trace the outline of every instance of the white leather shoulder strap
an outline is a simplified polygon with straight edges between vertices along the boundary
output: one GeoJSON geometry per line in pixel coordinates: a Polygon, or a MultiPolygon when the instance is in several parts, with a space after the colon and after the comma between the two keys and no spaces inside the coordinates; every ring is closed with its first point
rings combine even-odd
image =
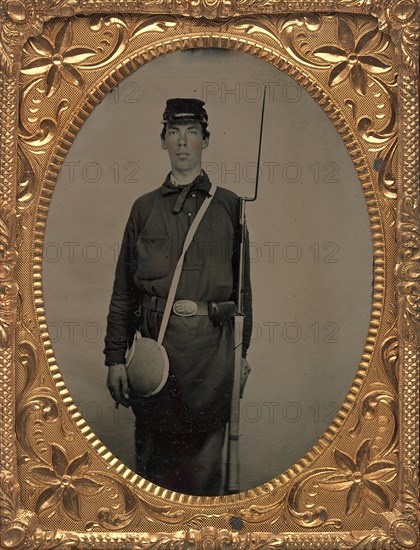
{"type": "Polygon", "coordinates": [[[185,255],[192,241],[198,227],[203,217],[213,198],[217,188],[217,184],[212,183],[209,193],[204,200],[189,229],[185,239],[181,255],[177,263],[166,303],[161,325],[157,341],[159,345],[162,344],[175,296],[179,281],[183,266],[185,255]]]}

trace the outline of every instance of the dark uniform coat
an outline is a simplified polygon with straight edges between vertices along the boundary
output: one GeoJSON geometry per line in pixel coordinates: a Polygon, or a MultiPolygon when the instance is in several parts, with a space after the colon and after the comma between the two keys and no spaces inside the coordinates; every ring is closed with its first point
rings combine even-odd
{"type": "MultiPolygon", "coordinates": [[[[207,175],[203,172],[189,186],[175,186],[168,176],[161,187],[140,197],[133,205],[125,231],[118,261],[109,312],[105,345],[106,364],[124,363],[126,350],[133,337],[139,318],[136,314],[143,294],[167,299],[176,264],[181,253],[186,234],[211,185],[207,175]]],[[[133,404],[138,426],[162,432],[192,433],[209,431],[225,425],[228,420],[233,379],[234,349],[233,320],[228,320],[221,326],[215,326],[206,315],[183,317],[171,314],[163,342],[169,358],[170,374],[168,382],[158,395],[138,400],[133,404]]],[[[219,302],[235,300],[239,249],[239,199],[233,192],[219,187],[200,224],[186,255],[175,299],[185,299],[200,302],[219,302]]],[[[244,302],[245,321],[243,347],[244,357],[249,346],[252,326],[251,293],[249,270],[249,249],[247,238],[245,247],[244,302]]],[[[157,339],[162,313],[143,307],[140,313],[141,335],[157,339]]]]}

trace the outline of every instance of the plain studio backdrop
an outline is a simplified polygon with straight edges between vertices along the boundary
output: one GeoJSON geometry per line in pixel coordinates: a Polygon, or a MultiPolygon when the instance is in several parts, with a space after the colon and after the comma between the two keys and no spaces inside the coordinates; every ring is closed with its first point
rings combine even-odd
{"type": "Polygon", "coordinates": [[[134,465],[134,419],[129,409],[116,410],[107,389],[103,350],[107,315],[119,246],[132,203],[137,197],[161,185],[170,169],[169,160],[160,143],[161,120],[167,98],[192,97],[204,99],[209,117],[210,143],[203,155],[204,166],[211,179],[241,195],[251,194],[255,177],[263,85],[267,93],[258,200],[246,206],[251,245],[251,271],[254,300],[254,328],[248,357],[252,370],[241,406],[241,487],[242,491],[274,478],[301,458],[313,445],[335,416],[349,389],[362,354],[368,328],[372,287],[372,251],[368,215],[361,187],[349,155],[335,128],[315,101],[294,80],[271,65],[244,53],[219,50],[193,50],[171,54],[153,61],[129,76],[97,107],[86,122],[65,160],[51,203],[44,244],[44,294],[47,319],[56,359],[71,395],[94,432],[113,453],[130,468],[134,465]]]}

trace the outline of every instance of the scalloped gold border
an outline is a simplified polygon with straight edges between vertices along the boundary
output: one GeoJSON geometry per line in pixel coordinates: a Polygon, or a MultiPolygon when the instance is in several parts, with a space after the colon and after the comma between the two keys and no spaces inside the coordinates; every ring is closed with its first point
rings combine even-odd
{"type": "Polygon", "coordinates": [[[16,261],[13,186],[15,182],[17,90],[17,75],[20,48],[27,35],[39,33],[43,21],[54,15],[69,15],[76,10],[74,0],[48,0],[44,2],[20,0],[10,0],[1,7],[0,20],[4,23],[0,42],[1,154],[0,160],[2,201],[1,218],[4,225],[1,237],[0,277],[3,302],[0,319],[6,328],[1,342],[0,383],[3,410],[1,431],[3,436],[0,458],[1,467],[0,490],[3,496],[1,507],[7,522],[1,533],[1,543],[14,548],[25,540],[33,548],[52,548],[58,545],[106,548],[140,548],[190,545],[196,547],[235,547],[239,544],[248,548],[281,546],[285,548],[308,548],[314,545],[320,548],[389,548],[415,548],[418,540],[418,484],[419,398],[419,344],[412,332],[420,320],[412,306],[419,293],[419,232],[418,210],[419,206],[418,161],[418,98],[415,94],[418,44],[418,2],[414,0],[391,0],[384,5],[380,0],[300,1],[279,2],[266,0],[249,1],[203,0],[191,2],[159,0],[153,8],[148,1],[132,0],[112,3],[100,0],[88,0],[77,3],[78,12],[113,11],[169,11],[174,14],[206,15],[210,18],[238,15],[253,10],[257,13],[279,13],[283,11],[337,10],[370,13],[378,17],[381,27],[389,31],[396,41],[400,58],[400,98],[403,117],[399,125],[401,149],[398,202],[397,236],[399,247],[397,269],[398,280],[399,376],[400,438],[401,472],[399,478],[400,492],[396,509],[382,515],[383,530],[348,533],[287,533],[277,536],[262,532],[241,536],[211,527],[168,534],[85,534],[72,532],[44,531],[31,513],[20,508],[15,496],[18,492],[13,432],[14,412],[12,356],[17,287],[12,273],[16,261]]]}
{"type": "MultiPolygon", "coordinates": [[[[355,134],[326,90],[312,77],[300,68],[296,69],[289,60],[276,51],[253,40],[219,34],[215,36],[198,31],[187,35],[142,48],[123,61],[92,88],[86,91],[87,99],[73,115],[74,120],[59,138],[49,161],[39,201],[43,209],[38,209],[35,220],[33,265],[34,275],[33,293],[39,325],[46,328],[46,321],[42,289],[42,262],[43,244],[49,206],[62,164],[78,133],[93,110],[114,87],[135,70],[156,58],[178,50],[203,47],[230,49],[251,54],[272,64],[292,77],[310,93],[313,98],[323,109],[339,133],[351,157],[361,183],[366,202],[372,234],[372,245],[374,252],[374,276],[373,299],[368,333],[361,360],[351,387],[340,409],[331,424],[309,451],[295,464],[277,477],[261,486],[236,495],[219,498],[180,495],[153,485],[152,493],[158,496],[164,496],[172,501],[197,505],[228,504],[266,494],[274,487],[279,487],[293,480],[321,454],[336,437],[354,404],[371,362],[381,323],[384,305],[385,241],[380,210],[367,166],[355,134]]],[[[50,369],[62,399],[74,421],[95,450],[126,479],[141,488],[151,485],[115,458],[96,436],[86,422],[75,404],[66,386],[55,358],[48,331],[44,330],[41,334],[47,356],[50,369]]]]}

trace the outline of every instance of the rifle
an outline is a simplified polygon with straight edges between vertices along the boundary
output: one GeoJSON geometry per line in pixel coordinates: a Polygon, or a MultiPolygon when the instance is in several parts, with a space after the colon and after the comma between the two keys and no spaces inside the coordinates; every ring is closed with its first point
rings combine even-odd
{"type": "Polygon", "coordinates": [[[234,374],[232,395],[230,417],[228,431],[227,465],[226,480],[226,494],[232,494],[240,492],[239,457],[239,426],[240,404],[240,393],[242,362],[243,326],[244,326],[243,297],[244,257],[244,244],[246,236],[246,223],[245,208],[246,202],[251,202],[256,200],[258,191],[260,162],[262,138],[265,103],[266,91],[266,87],[264,86],[257,164],[255,188],[254,193],[252,197],[240,197],[240,209],[239,213],[240,233],[239,265],[238,274],[237,310],[234,316],[235,338],[235,353],[234,374]]]}

